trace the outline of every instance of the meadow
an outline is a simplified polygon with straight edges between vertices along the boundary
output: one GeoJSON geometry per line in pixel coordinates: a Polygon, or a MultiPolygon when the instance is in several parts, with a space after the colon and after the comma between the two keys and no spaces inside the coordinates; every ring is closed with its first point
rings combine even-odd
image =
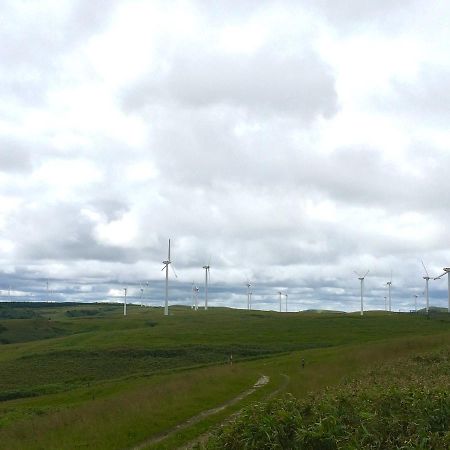
{"type": "Polygon", "coordinates": [[[3,303],[0,307],[0,449],[62,449],[85,448],[102,449],[149,448],[178,448],[220,423],[229,415],[254,401],[287,392],[298,398],[336,384],[373,364],[397,359],[420,351],[446,348],[450,341],[450,321],[447,314],[425,315],[372,312],[360,318],[358,314],[314,313],[283,313],[233,310],[224,308],[194,311],[185,307],[172,307],[170,316],[164,318],[161,308],[130,306],[127,317],[123,317],[121,304],[33,304],[3,303]],[[225,403],[249,388],[263,374],[270,377],[270,382],[241,401],[216,414],[204,418],[157,442],[152,437],[164,437],[164,433],[203,411],[225,403]],[[304,370],[300,366],[301,357],[307,362],[304,370]]]}

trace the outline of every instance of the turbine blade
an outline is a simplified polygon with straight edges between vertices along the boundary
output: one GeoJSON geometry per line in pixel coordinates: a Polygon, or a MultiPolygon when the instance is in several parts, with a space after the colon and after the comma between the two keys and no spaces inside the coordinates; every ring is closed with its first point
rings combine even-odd
{"type": "Polygon", "coordinates": [[[355,271],[352,272],[355,273],[359,278],[360,275],[355,271]]]}
{"type": "Polygon", "coordinates": [[[391,270],[390,281],[392,284],[392,278],[393,272],[391,268],[391,270]]]}
{"type": "Polygon", "coordinates": [[[167,265],[168,264],[164,265],[164,267],[160,270],[162,271],[166,269],[167,265]]]}
{"type": "Polygon", "coordinates": [[[171,269],[172,269],[173,273],[174,274],[177,279],[178,277],[173,266],[174,265],[170,265],[171,269]]]}
{"type": "Polygon", "coordinates": [[[366,270],[368,271],[364,274],[363,278],[367,276],[370,271],[371,270],[366,270]]]}
{"type": "Polygon", "coordinates": [[[445,272],[439,276],[433,279],[435,280],[439,279],[448,273],[446,272],[445,272]]]}
{"type": "Polygon", "coordinates": [[[427,277],[429,276],[428,272],[424,263],[422,259],[421,261],[422,265],[425,271],[427,277]]]}
{"type": "Polygon", "coordinates": [[[170,253],[171,245],[170,240],[169,238],[168,249],[168,261],[170,261],[170,253]]]}

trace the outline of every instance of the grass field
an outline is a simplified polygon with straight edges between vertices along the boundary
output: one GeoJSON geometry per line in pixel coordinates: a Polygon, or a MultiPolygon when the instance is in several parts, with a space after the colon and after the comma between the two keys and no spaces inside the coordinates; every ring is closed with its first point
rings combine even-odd
{"type": "Polygon", "coordinates": [[[202,411],[223,403],[249,388],[261,374],[270,376],[270,383],[227,411],[206,419],[148,448],[174,448],[193,438],[249,402],[263,398],[280,387],[298,397],[334,384],[374,363],[392,360],[412,352],[444,348],[450,343],[450,321],[447,314],[423,315],[371,312],[362,317],[356,314],[276,313],[213,308],[196,312],[184,307],[172,307],[170,317],[163,317],[161,308],[130,306],[128,316],[123,318],[121,305],[97,304],[5,304],[0,305],[0,416],[0,449],[71,449],[75,448],[116,449],[130,448],[169,429],[202,411]],[[305,357],[306,367],[301,371],[299,360],[305,357]],[[232,353],[234,365],[228,365],[232,353]]]}

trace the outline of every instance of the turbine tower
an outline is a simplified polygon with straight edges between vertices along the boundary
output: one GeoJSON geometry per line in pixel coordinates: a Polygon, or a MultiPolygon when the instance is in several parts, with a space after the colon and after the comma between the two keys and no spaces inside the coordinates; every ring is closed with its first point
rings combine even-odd
{"type": "Polygon", "coordinates": [[[422,276],[426,283],[425,286],[426,304],[426,312],[428,315],[429,311],[429,281],[431,278],[429,275],[425,265],[423,261],[421,261],[426,274],[426,276],[422,276]]]}
{"type": "Polygon", "coordinates": [[[415,313],[417,313],[417,303],[418,295],[416,294],[414,295],[415,299],[415,313]]]}
{"type": "Polygon", "coordinates": [[[252,309],[252,294],[253,294],[250,290],[249,295],[249,301],[250,309],[252,309]]]}
{"type": "Polygon", "coordinates": [[[279,311],[281,314],[282,310],[282,299],[281,301],[282,292],[280,291],[278,292],[279,296],[279,311]]]}
{"type": "Polygon", "coordinates": [[[207,310],[208,308],[208,281],[209,277],[210,267],[210,263],[207,265],[203,266],[203,269],[205,269],[205,304],[204,309],[207,310]]]}
{"type": "Polygon", "coordinates": [[[385,305],[384,310],[387,311],[387,296],[384,296],[384,303],[385,305]]]}
{"type": "Polygon", "coordinates": [[[369,270],[363,275],[358,274],[355,270],[354,272],[357,276],[360,281],[361,285],[361,306],[361,310],[360,315],[363,316],[364,312],[363,291],[364,293],[364,280],[367,275],[369,272],[369,270]]]}
{"type": "Polygon", "coordinates": [[[440,279],[444,276],[447,275],[448,281],[448,313],[450,313],[450,268],[443,268],[444,272],[444,273],[433,279],[435,280],[440,279]]]}
{"type": "MultiPolygon", "coordinates": [[[[168,302],[168,288],[169,268],[170,263],[171,265],[170,252],[170,240],[169,238],[168,245],[168,260],[161,262],[165,265],[164,266],[161,270],[161,271],[165,270],[165,301],[164,314],[165,316],[169,315],[168,302]]],[[[173,266],[171,266],[173,272],[175,276],[176,278],[177,276],[173,268],[173,266]]]]}
{"type": "Polygon", "coordinates": [[[124,288],[124,308],[123,313],[125,317],[127,314],[127,288],[124,288]]]}
{"type": "Polygon", "coordinates": [[[142,283],[140,283],[140,301],[142,307],[143,305],[143,299],[144,289],[142,283]]]}
{"type": "Polygon", "coordinates": [[[285,312],[288,312],[288,294],[286,293],[284,294],[285,298],[285,312]]]}

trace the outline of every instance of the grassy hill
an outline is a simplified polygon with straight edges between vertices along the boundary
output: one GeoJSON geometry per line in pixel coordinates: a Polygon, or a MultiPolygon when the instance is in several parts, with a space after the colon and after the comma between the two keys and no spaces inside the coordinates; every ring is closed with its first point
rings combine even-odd
{"type": "MultiPolygon", "coordinates": [[[[85,448],[127,448],[165,430],[207,408],[214,407],[246,389],[263,373],[270,376],[271,383],[253,396],[264,396],[278,389],[286,375],[292,381],[283,388],[298,396],[327,384],[335,382],[374,360],[391,358],[412,350],[447,345],[450,328],[449,314],[435,313],[429,317],[418,314],[392,314],[375,312],[364,315],[320,312],[282,313],[211,308],[207,311],[194,311],[183,306],[172,307],[170,317],[164,317],[161,308],[150,308],[130,305],[127,317],[123,317],[122,305],[108,304],[5,304],[0,306],[0,448],[74,448],[74,443],[85,448]],[[299,388],[294,380],[304,375],[299,372],[299,357],[306,357],[308,365],[313,364],[325,368],[299,388]],[[231,354],[234,364],[229,365],[231,354]]],[[[209,419],[191,429],[191,435],[178,436],[180,442],[209,427],[214,421],[209,419]]],[[[173,448],[174,442],[161,443],[154,448],[173,448]]],[[[214,420],[220,420],[220,413],[214,420]]]]}

